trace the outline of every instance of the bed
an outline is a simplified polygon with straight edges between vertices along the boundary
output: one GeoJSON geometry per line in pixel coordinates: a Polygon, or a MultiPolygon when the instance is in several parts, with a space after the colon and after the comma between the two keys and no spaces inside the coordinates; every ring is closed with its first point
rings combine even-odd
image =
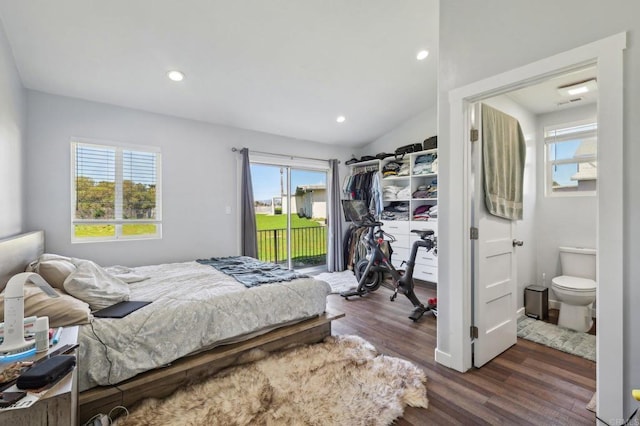
{"type": "MultiPolygon", "coordinates": [[[[296,343],[318,342],[331,333],[331,321],[342,315],[325,311],[326,297],[331,291],[327,283],[309,278],[300,278],[248,288],[232,277],[207,264],[188,262],[128,268],[119,267],[101,268],[89,261],[74,264],[86,275],[80,274],[78,288],[83,291],[97,282],[100,290],[87,296],[90,305],[73,318],[79,326],[78,380],[79,400],[79,418],[82,423],[98,412],[106,412],[118,405],[130,406],[144,397],[163,397],[187,383],[233,364],[241,353],[257,348],[270,351],[296,343]],[[100,307],[112,304],[119,300],[136,300],[153,302],[122,318],[93,318],[90,312],[100,307]],[[129,292],[126,297],[111,288],[103,294],[102,283],[109,281],[110,277],[121,292],[129,292]],[[122,287],[122,279],[127,280],[126,289],[122,287]]],[[[40,231],[21,235],[0,241],[0,289],[13,274],[24,271],[35,259],[44,259],[44,234],[40,231]]],[[[68,310],[61,319],[51,312],[50,322],[71,322],[68,310]]],[[[25,297],[41,297],[38,293],[31,296],[25,288],[25,297]]],[[[49,282],[61,281],[56,277],[50,277],[49,282]]]]}

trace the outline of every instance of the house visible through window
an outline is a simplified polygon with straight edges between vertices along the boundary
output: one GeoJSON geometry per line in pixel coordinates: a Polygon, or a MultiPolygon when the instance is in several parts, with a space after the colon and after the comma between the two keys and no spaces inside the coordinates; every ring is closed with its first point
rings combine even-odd
{"type": "Polygon", "coordinates": [[[75,140],[71,142],[72,186],[72,241],[76,242],[150,238],[161,238],[161,222],[160,149],[152,147],[131,146],[75,140]]]}
{"type": "Polygon", "coordinates": [[[569,195],[596,195],[597,169],[597,123],[589,121],[545,128],[545,159],[546,169],[545,178],[546,196],[569,195]]]}

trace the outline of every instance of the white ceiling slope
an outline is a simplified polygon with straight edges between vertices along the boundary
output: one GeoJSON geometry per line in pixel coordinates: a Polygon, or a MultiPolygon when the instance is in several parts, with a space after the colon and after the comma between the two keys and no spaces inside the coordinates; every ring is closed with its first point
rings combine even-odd
{"type": "Polygon", "coordinates": [[[436,106],[437,0],[108,0],[0,0],[0,16],[25,87],[45,92],[325,143],[358,146],[372,141],[407,119],[428,108],[436,106]],[[187,78],[179,84],[167,79],[166,72],[173,69],[183,70],[187,78]],[[423,48],[430,49],[431,55],[424,61],[416,61],[416,53],[423,48]],[[339,126],[334,119],[342,113],[348,120],[339,126]]]}

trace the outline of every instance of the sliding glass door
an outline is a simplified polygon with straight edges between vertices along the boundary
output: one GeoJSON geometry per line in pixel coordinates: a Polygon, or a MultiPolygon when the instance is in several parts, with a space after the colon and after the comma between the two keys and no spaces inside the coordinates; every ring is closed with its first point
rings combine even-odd
{"type": "Polygon", "coordinates": [[[288,165],[267,164],[252,162],[251,167],[256,215],[258,250],[258,259],[281,264],[292,269],[298,269],[326,265],[327,243],[327,170],[305,169],[288,165]]]}

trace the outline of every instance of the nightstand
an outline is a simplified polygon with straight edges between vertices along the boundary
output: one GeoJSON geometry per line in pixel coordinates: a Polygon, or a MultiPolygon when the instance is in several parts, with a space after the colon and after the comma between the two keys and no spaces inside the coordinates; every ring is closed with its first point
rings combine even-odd
{"type": "MultiPolygon", "coordinates": [[[[15,426],[34,426],[38,425],[57,426],[77,425],[77,383],[76,368],[50,389],[44,397],[28,408],[0,412],[0,424],[15,426]]],[[[50,348],[47,353],[38,354],[24,360],[36,360],[64,345],[77,343],[78,333],[78,326],[64,327],[58,344],[50,348]]]]}

